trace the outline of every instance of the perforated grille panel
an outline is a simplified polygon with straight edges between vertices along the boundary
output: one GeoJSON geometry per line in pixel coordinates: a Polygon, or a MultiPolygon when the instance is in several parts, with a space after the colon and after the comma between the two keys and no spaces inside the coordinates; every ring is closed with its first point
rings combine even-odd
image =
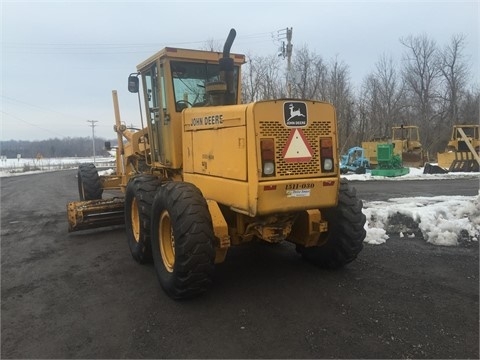
{"type": "Polygon", "coordinates": [[[319,155],[320,137],[326,137],[331,136],[332,131],[330,122],[315,121],[310,123],[308,128],[301,128],[313,151],[312,158],[309,162],[286,162],[282,154],[292,129],[284,127],[282,123],[276,121],[259,121],[260,137],[269,137],[275,139],[275,147],[276,177],[295,177],[309,175],[316,175],[321,173],[320,160],[319,155]]]}

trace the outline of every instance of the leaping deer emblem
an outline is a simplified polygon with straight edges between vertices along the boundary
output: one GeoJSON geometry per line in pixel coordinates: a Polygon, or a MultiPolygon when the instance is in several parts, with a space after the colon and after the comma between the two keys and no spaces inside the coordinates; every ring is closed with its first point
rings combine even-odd
{"type": "Polygon", "coordinates": [[[299,116],[304,117],[306,116],[300,112],[302,111],[299,109],[294,109],[294,105],[292,104],[289,105],[290,113],[290,117],[286,120],[288,121],[295,117],[299,116]]]}

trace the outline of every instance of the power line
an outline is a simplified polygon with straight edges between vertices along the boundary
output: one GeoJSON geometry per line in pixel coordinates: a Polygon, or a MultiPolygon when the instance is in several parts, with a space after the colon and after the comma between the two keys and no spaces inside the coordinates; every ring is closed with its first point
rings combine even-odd
{"type": "MultiPolygon", "coordinates": [[[[96,54],[119,54],[130,53],[149,52],[151,48],[159,49],[165,47],[173,47],[197,44],[203,44],[211,40],[209,39],[183,42],[176,42],[166,41],[162,44],[158,43],[25,43],[3,42],[0,43],[5,53],[46,54],[77,54],[81,53],[96,54]]],[[[264,32],[249,34],[237,37],[237,42],[242,43],[256,43],[264,41],[270,41],[275,37],[273,32],[264,32]]],[[[218,38],[213,41],[221,41],[225,38],[218,38]]]]}
{"type": "Polygon", "coordinates": [[[37,128],[52,134],[63,137],[64,135],[57,133],[47,128],[45,128],[36,124],[34,124],[23,119],[19,117],[9,113],[2,110],[0,110],[1,113],[15,119],[20,121],[26,124],[37,128]]]}
{"type": "Polygon", "coordinates": [[[17,103],[40,109],[46,111],[58,114],[67,117],[65,118],[69,118],[73,117],[82,120],[86,120],[86,118],[81,117],[77,116],[74,114],[68,114],[64,113],[48,108],[23,101],[0,94],[0,97],[7,101],[15,103],[17,103]]]}

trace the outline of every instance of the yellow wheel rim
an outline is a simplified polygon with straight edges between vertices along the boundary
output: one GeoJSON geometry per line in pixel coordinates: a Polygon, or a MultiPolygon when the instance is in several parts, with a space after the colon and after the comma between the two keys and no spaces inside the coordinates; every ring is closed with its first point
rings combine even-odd
{"type": "Polygon", "coordinates": [[[137,203],[137,199],[133,197],[133,200],[131,204],[131,221],[133,237],[138,244],[140,237],[140,226],[139,213],[137,203]]]}
{"type": "Polygon", "coordinates": [[[171,225],[170,217],[167,211],[163,211],[161,215],[159,223],[158,235],[159,246],[162,258],[164,265],[168,272],[173,272],[173,269],[175,261],[175,242],[173,232],[171,225]]]}

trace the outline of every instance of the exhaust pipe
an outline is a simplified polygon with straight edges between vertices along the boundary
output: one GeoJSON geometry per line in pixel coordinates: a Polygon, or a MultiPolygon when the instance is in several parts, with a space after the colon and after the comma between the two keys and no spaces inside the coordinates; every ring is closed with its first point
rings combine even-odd
{"type": "Polygon", "coordinates": [[[230,54],[231,47],[236,36],[236,32],[235,29],[232,28],[230,31],[226,41],[224,45],[223,52],[223,58],[229,58],[230,54]]]}
{"type": "Polygon", "coordinates": [[[223,49],[223,57],[219,60],[220,74],[220,79],[226,83],[226,91],[224,105],[232,105],[236,103],[236,95],[234,85],[234,61],[230,57],[230,51],[234,40],[236,36],[236,31],[232,28],[229,33],[223,49]]]}

